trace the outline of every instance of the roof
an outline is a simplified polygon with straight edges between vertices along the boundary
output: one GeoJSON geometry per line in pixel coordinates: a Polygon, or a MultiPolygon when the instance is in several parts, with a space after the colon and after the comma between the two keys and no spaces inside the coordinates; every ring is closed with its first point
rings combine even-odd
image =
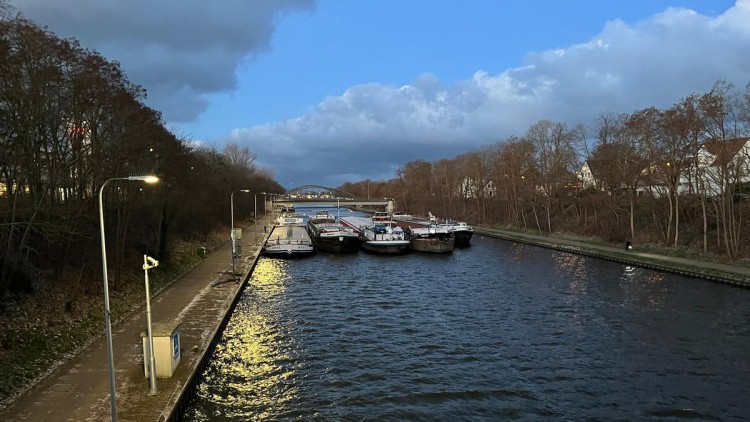
{"type": "Polygon", "coordinates": [[[707,152],[716,157],[715,161],[710,166],[716,166],[728,164],[733,159],[746,143],[750,141],[750,138],[747,137],[743,138],[737,138],[729,140],[717,140],[715,139],[704,142],[703,146],[707,152]]]}

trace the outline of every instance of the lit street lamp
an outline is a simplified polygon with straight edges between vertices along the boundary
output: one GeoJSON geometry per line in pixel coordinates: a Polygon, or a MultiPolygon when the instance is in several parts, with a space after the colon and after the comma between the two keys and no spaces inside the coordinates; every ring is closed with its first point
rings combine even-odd
{"type": "Polygon", "coordinates": [[[231,240],[232,248],[231,246],[232,260],[232,275],[234,276],[236,273],[236,259],[237,255],[236,244],[236,236],[234,226],[234,214],[233,197],[234,193],[239,192],[249,193],[251,191],[247,189],[240,190],[236,190],[231,192],[230,197],[231,219],[231,240]]]}
{"type": "Polygon", "coordinates": [[[116,408],[116,394],[114,364],[113,353],[111,325],[108,285],[108,276],[104,224],[103,201],[103,191],[108,182],[120,180],[141,181],[151,184],[158,182],[159,178],[155,176],[130,176],[128,177],[117,177],[106,180],[101,186],[98,193],[99,216],[100,222],[101,248],[102,256],[103,286],[105,318],[105,329],[108,355],[109,377],[110,384],[111,418],[113,422],[117,421],[116,408]]]}
{"type": "Polygon", "coordinates": [[[144,274],[146,298],[147,321],[149,360],[148,364],[150,367],[149,372],[150,386],[149,395],[154,395],[158,393],[158,390],[156,382],[156,369],[153,338],[150,299],[150,291],[148,274],[148,270],[158,266],[158,261],[151,257],[144,255],[144,262],[143,266],[144,274]]]}
{"type": "Polygon", "coordinates": [[[254,219],[255,219],[254,223],[255,241],[256,246],[258,242],[257,235],[257,194],[261,194],[265,195],[265,192],[259,192],[254,195],[254,208],[255,206],[254,215],[254,219]]]}

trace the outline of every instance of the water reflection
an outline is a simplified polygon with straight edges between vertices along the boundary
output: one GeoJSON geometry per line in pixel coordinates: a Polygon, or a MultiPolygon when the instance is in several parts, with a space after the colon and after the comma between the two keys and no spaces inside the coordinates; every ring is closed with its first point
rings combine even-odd
{"type": "Polygon", "coordinates": [[[670,287],[665,283],[667,279],[667,275],[649,270],[627,265],[621,266],[621,273],[619,277],[619,285],[622,291],[622,299],[623,305],[630,306],[636,305],[642,310],[658,310],[663,309],[665,302],[672,291],[670,287]]]}
{"type": "Polygon", "coordinates": [[[287,282],[289,282],[291,277],[287,268],[293,263],[291,261],[278,259],[264,259],[259,261],[253,273],[252,279],[250,283],[256,294],[262,299],[268,299],[274,296],[283,294],[287,282]]]}
{"type": "Polygon", "coordinates": [[[239,419],[275,419],[289,411],[291,403],[298,399],[298,387],[295,382],[297,367],[298,347],[293,337],[289,335],[282,320],[285,312],[279,305],[289,279],[287,268],[290,262],[279,260],[261,260],[257,266],[250,284],[215,351],[214,358],[205,375],[205,382],[200,385],[197,394],[206,404],[193,415],[194,420],[212,420],[225,417],[239,419]]]}
{"type": "Polygon", "coordinates": [[[512,258],[515,262],[522,262],[530,251],[532,247],[528,245],[519,243],[509,243],[510,251],[512,258]]]}
{"type": "Polygon", "coordinates": [[[575,255],[568,253],[556,252],[554,257],[555,265],[561,278],[570,280],[568,286],[570,293],[575,295],[586,294],[588,290],[587,257],[575,255]]]}

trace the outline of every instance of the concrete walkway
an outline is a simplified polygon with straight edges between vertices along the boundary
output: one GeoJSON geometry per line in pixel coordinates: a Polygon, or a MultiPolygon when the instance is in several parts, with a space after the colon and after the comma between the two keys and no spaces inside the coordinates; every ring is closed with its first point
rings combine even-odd
{"type": "Polygon", "coordinates": [[[474,227],[476,234],[489,236],[542,247],[619,262],[636,266],[728,284],[740,287],[750,288],[750,268],[713,262],[709,262],[639,251],[638,244],[631,251],[625,251],[624,247],[613,247],[582,241],[537,235],[498,228],[480,227],[474,227]]]}
{"type": "MultiPolygon", "coordinates": [[[[180,321],[181,362],[172,378],[157,379],[158,395],[149,395],[149,379],[144,376],[141,333],[146,327],[145,306],[113,327],[113,342],[117,395],[117,418],[121,421],[165,421],[186,386],[235,299],[241,292],[257,258],[262,243],[266,236],[263,232],[264,220],[260,219],[255,226],[246,227],[243,237],[243,258],[238,261],[237,276],[232,277],[231,248],[230,242],[211,254],[152,300],[152,322],[180,321]],[[256,245],[254,228],[258,229],[258,242],[256,245]]],[[[110,420],[111,412],[106,344],[104,336],[66,363],[0,413],[0,421],[99,421],[110,420]]]]}

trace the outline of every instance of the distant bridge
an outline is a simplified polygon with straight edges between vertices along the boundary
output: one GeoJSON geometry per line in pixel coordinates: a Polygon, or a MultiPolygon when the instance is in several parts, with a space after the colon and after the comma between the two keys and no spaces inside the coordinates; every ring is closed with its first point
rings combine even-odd
{"type": "Polygon", "coordinates": [[[286,191],[284,195],[291,196],[303,196],[320,194],[325,195],[331,195],[335,198],[337,197],[354,199],[354,195],[337,189],[323,186],[319,185],[303,185],[286,191]]]}
{"type": "Polygon", "coordinates": [[[281,196],[275,198],[274,202],[281,205],[290,204],[311,205],[328,206],[333,207],[337,206],[352,207],[384,207],[387,211],[392,212],[394,208],[393,200],[389,198],[360,198],[356,197],[352,194],[336,189],[319,185],[304,185],[289,190],[281,196]]]}

